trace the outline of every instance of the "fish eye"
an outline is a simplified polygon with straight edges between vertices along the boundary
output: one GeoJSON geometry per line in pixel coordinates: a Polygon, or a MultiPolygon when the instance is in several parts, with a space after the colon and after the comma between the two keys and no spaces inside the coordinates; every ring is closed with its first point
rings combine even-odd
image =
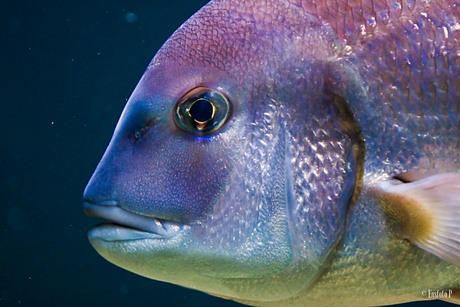
{"type": "Polygon", "coordinates": [[[230,104],[227,98],[217,90],[205,87],[197,87],[188,92],[180,98],[175,107],[174,121],[178,127],[190,133],[201,135],[208,134],[216,131],[224,125],[229,116],[230,110],[230,104]]]}

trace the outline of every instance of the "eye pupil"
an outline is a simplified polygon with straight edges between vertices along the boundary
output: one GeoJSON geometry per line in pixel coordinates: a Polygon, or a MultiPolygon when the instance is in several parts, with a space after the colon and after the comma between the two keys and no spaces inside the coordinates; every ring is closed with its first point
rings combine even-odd
{"type": "Polygon", "coordinates": [[[201,99],[196,100],[190,108],[189,113],[193,120],[200,124],[205,123],[212,119],[214,115],[214,107],[211,102],[206,99],[201,98],[201,99]]]}

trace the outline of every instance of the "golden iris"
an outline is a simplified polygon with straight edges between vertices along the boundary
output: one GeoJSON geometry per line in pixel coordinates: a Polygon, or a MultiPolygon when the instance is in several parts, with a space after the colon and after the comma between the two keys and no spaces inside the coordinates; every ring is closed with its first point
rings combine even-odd
{"type": "Polygon", "coordinates": [[[197,87],[188,92],[180,99],[176,105],[174,118],[176,125],[190,133],[202,135],[214,132],[223,126],[229,116],[230,108],[229,102],[223,94],[216,90],[205,87],[197,87]]]}

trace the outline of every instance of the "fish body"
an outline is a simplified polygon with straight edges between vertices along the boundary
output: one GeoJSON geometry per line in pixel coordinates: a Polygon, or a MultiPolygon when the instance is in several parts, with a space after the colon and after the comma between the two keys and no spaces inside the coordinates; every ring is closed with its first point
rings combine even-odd
{"type": "Polygon", "coordinates": [[[460,8],[456,1],[380,1],[223,0],[210,2],[181,26],[156,54],[127,103],[107,149],[84,193],[86,213],[112,221],[89,231],[90,242],[102,256],[115,264],[138,274],[258,306],[361,306],[390,304],[433,298],[432,292],[441,291],[444,299],[453,299],[459,286],[460,241],[456,234],[460,225],[460,80],[460,8]]]}

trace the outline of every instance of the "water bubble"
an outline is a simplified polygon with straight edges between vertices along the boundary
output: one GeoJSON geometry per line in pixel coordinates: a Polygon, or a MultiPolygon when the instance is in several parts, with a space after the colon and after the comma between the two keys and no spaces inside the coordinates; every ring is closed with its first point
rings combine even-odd
{"type": "Polygon", "coordinates": [[[138,18],[138,17],[135,13],[131,12],[129,12],[125,14],[125,20],[129,23],[133,23],[137,22],[138,18]]]}

